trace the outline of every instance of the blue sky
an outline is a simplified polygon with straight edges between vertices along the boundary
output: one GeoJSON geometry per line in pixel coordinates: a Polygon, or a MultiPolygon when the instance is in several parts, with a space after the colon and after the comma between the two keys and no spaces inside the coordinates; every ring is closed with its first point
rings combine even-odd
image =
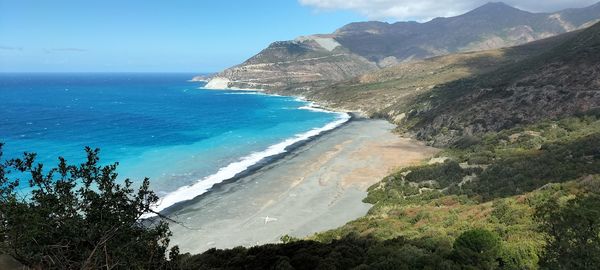
{"type": "Polygon", "coordinates": [[[258,52],[272,41],[293,39],[297,36],[315,33],[328,33],[349,22],[364,20],[363,16],[350,10],[337,10],[320,11],[312,7],[299,4],[297,0],[230,0],[208,1],[177,0],[173,1],[155,0],[108,0],[98,1],[64,0],[40,1],[28,0],[0,0],[0,72],[19,72],[39,71],[43,72],[98,71],[179,72],[213,72],[237,64],[258,52]]]}
{"type": "MultiPolygon", "coordinates": [[[[421,21],[440,16],[454,16],[482,5],[491,0],[171,0],[100,0],[96,1],[76,0],[0,0],[0,72],[70,72],[74,71],[93,72],[214,72],[239,63],[260,51],[273,41],[293,39],[297,36],[318,33],[329,33],[349,22],[371,20],[397,21],[402,20],[416,20],[421,21]]],[[[525,10],[540,12],[550,12],[569,7],[584,7],[600,0],[504,0],[509,4],[525,10]]]]}

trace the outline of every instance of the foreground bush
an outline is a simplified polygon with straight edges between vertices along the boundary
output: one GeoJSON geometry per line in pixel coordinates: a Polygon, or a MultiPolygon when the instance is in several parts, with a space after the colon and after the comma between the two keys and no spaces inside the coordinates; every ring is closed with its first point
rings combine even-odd
{"type": "Polygon", "coordinates": [[[542,229],[547,233],[548,239],[548,244],[546,250],[543,255],[541,263],[546,269],[598,269],[600,266],[600,195],[595,194],[585,196],[581,196],[569,201],[562,205],[555,200],[551,200],[538,209],[537,208],[536,216],[542,224],[542,229]]]}
{"type": "MultiPolygon", "coordinates": [[[[79,165],[69,165],[62,157],[57,168],[47,169],[35,162],[36,154],[26,153],[23,158],[0,162],[0,236],[2,240],[0,247],[0,253],[9,254],[23,263],[37,268],[46,269],[153,269],[166,267],[166,254],[170,232],[166,223],[162,221],[149,222],[140,220],[142,215],[151,211],[149,207],[159,199],[149,188],[149,182],[146,178],[139,189],[133,190],[131,180],[126,180],[121,184],[117,183],[116,165],[99,166],[98,150],[86,148],[87,160],[79,165]],[[31,192],[18,191],[21,177],[27,177],[31,192]]],[[[2,154],[2,147],[0,143],[0,159],[2,154]]]]}

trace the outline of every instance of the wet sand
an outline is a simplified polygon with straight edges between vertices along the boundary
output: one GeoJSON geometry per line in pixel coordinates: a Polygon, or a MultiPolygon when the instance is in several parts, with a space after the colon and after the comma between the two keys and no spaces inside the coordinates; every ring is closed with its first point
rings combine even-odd
{"type": "Polygon", "coordinates": [[[182,252],[198,253],[214,247],[219,248],[228,248],[278,242],[281,236],[286,235],[302,237],[321,231],[335,228],[366,214],[371,205],[362,203],[368,187],[376,183],[395,169],[417,163],[435,154],[437,150],[410,139],[402,138],[390,132],[395,127],[384,120],[355,120],[294,150],[283,158],[233,182],[221,185],[168,215],[179,223],[169,224],[173,233],[171,244],[179,245],[182,252]]]}

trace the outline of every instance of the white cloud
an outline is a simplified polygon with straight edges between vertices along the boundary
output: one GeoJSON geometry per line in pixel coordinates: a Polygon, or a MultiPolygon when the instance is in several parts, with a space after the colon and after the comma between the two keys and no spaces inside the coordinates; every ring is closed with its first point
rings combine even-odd
{"type": "MultiPolygon", "coordinates": [[[[384,20],[417,20],[421,21],[436,17],[445,17],[458,15],[489,2],[489,0],[299,0],[300,4],[316,8],[318,10],[348,10],[357,12],[371,19],[384,20]]],[[[573,7],[584,7],[595,3],[599,0],[507,0],[503,2],[524,10],[535,12],[550,12],[573,7]]]]}

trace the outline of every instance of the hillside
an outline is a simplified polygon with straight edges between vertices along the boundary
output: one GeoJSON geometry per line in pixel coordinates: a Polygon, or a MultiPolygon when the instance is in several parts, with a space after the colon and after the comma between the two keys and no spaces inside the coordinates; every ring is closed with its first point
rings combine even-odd
{"type": "Polygon", "coordinates": [[[329,38],[319,39],[311,39],[307,38],[294,41],[275,42],[265,49],[242,64],[228,69],[214,76],[205,87],[218,89],[231,88],[242,88],[276,90],[292,88],[317,87],[323,87],[334,81],[338,81],[356,76],[378,68],[374,64],[356,54],[351,53],[346,49],[339,46],[335,40],[329,38]]]}
{"type": "Polygon", "coordinates": [[[459,52],[486,50],[517,45],[549,37],[588,26],[600,19],[600,4],[580,9],[570,9],[553,13],[531,13],[514,8],[502,3],[490,3],[467,13],[456,17],[435,19],[425,23],[409,22],[400,22],[391,24],[382,22],[371,22],[351,23],[330,34],[322,34],[300,37],[291,41],[274,42],[270,46],[241,64],[230,68],[214,76],[207,86],[210,88],[249,88],[290,93],[300,93],[357,76],[368,72],[400,63],[459,52]]]}
{"type": "Polygon", "coordinates": [[[600,108],[600,80],[598,80],[600,69],[600,24],[596,24],[545,53],[517,63],[504,66],[493,72],[451,82],[437,87],[430,93],[420,95],[407,111],[407,118],[404,123],[417,137],[439,144],[445,144],[456,137],[504,129],[545,119],[563,117],[600,108]]]}
{"type": "Polygon", "coordinates": [[[431,92],[434,87],[452,81],[486,73],[497,69],[501,66],[511,64],[542,53],[549,50],[568,39],[574,36],[577,32],[571,32],[565,34],[515,47],[483,51],[454,54],[401,64],[372,72],[323,88],[305,92],[304,94],[308,99],[315,100],[322,104],[335,108],[353,111],[360,111],[370,116],[384,117],[398,124],[402,121],[407,107],[414,102],[414,98],[421,94],[431,92]]]}

